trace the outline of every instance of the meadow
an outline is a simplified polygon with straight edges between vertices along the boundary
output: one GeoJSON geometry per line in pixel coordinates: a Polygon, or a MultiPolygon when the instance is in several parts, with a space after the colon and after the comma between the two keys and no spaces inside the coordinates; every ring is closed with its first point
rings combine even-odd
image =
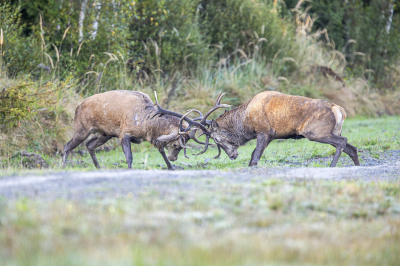
{"type": "MultiPolygon", "coordinates": [[[[86,190],[74,191],[61,186],[57,188],[67,195],[71,193],[87,193],[95,196],[75,200],[67,196],[49,200],[42,197],[46,192],[40,192],[35,196],[11,198],[0,197],[0,265],[213,265],[398,265],[400,242],[400,182],[382,179],[377,181],[288,178],[283,179],[254,172],[246,178],[237,178],[234,171],[228,175],[206,174],[195,177],[185,177],[151,178],[137,190],[129,183],[123,183],[125,193],[111,191],[105,197],[104,192],[110,188],[96,177],[86,190]]],[[[131,181],[137,180],[133,170],[131,181]]],[[[116,178],[114,182],[118,183],[118,172],[114,172],[116,178]]]]}
{"type": "MultiPolygon", "coordinates": [[[[343,129],[342,135],[347,137],[350,143],[358,148],[361,165],[374,165],[388,163],[390,164],[400,158],[390,156],[390,150],[400,151],[400,117],[392,116],[386,116],[379,118],[352,118],[346,119],[343,129]]],[[[307,166],[312,167],[328,167],[335,151],[332,146],[309,141],[305,139],[299,140],[276,140],[270,143],[263,155],[258,166],[263,167],[274,167],[278,166],[295,167],[307,166]]],[[[192,141],[188,144],[193,149],[187,149],[187,153],[190,159],[185,158],[182,149],[177,161],[173,162],[177,169],[206,170],[222,170],[239,168],[247,166],[255,146],[254,140],[239,148],[239,157],[235,160],[230,160],[223,150],[219,159],[212,159],[218,153],[215,146],[210,147],[207,152],[199,156],[193,156],[192,153],[199,151],[204,147],[192,141]]],[[[133,169],[166,169],[165,163],[160,153],[150,143],[144,142],[140,144],[132,144],[133,158],[133,169]]],[[[115,138],[98,149],[97,156],[102,169],[126,169],[127,165],[121,148],[119,139],[115,138]]],[[[84,145],[80,145],[69,158],[69,163],[65,170],[96,170],[84,145]]],[[[28,171],[24,159],[17,153],[13,157],[3,160],[3,175],[19,171],[28,171]]],[[[47,162],[49,166],[48,170],[62,171],[61,162],[61,155],[53,155],[39,152],[47,162]]],[[[338,167],[353,166],[353,161],[343,152],[339,161],[338,167]]]]}
{"type": "Polygon", "coordinates": [[[37,0],[0,2],[0,266],[25,265],[80,265],[84,266],[107,265],[208,265],[400,265],[400,182],[397,174],[400,158],[400,130],[399,5],[388,1],[358,1],[354,4],[335,5],[340,1],[306,1],[232,0],[216,1],[174,0],[102,1],[98,0],[72,1],[37,0]],[[74,110],[85,97],[116,89],[142,91],[152,98],[156,90],[162,107],[182,113],[189,109],[209,110],[219,92],[227,92],[223,102],[237,107],[262,91],[274,90],[289,94],[323,99],[345,107],[347,115],[342,134],[358,149],[361,165],[368,170],[368,178],[353,178],[353,162],[343,152],[338,165],[341,177],[282,177],[273,175],[275,169],[327,171],[335,151],[333,147],[305,140],[275,140],[266,149],[257,167],[247,168],[256,141],[239,148],[239,157],[232,162],[223,151],[219,159],[214,145],[204,155],[192,156],[203,148],[190,140],[187,160],[182,152],[174,163],[176,171],[151,171],[165,169],[165,163],[158,151],[148,143],[132,144],[134,169],[143,171],[125,171],[127,165],[118,139],[111,140],[98,150],[97,157],[102,169],[96,170],[83,144],[71,154],[66,168],[60,167],[63,147],[73,134],[74,110]],[[75,175],[93,174],[99,176],[107,174],[115,179],[85,178],[88,183],[84,190],[74,190],[75,175]],[[49,167],[28,164],[22,152],[34,153],[43,157],[49,167]],[[22,184],[37,177],[44,182],[41,192],[22,184]],[[55,175],[65,176],[58,184],[50,178],[55,175]],[[50,194],[50,182],[60,194],[50,194]],[[118,181],[119,175],[129,175],[130,179],[118,181]],[[125,186],[114,191],[115,186],[125,186]],[[80,197],[68,197],[72,193],[80,197]],[[21,181],[22,185],[11,187],[21,181]]]}

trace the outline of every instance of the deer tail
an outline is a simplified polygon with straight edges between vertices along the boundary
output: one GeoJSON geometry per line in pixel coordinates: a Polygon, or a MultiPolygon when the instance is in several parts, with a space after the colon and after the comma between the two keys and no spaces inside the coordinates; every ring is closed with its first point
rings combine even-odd
{"type": "Polygon", "coordinates": [[[336,105],[335,104],[332,108],[332,111],[335,117],[336,123],[334,128],[332,132],[332,134],[340,136],[342,131],[342,127],[345,119],[346,117],[346,113],[344,108],[340,106],[336,105]]]}

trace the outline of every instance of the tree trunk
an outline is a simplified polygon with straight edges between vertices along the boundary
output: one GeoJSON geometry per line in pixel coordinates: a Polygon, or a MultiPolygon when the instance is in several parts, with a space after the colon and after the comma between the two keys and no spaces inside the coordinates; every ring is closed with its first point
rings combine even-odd
{"type": "MultiPolygon", "coordinates": [[[[394,7],[394,2],[395,1],[391,0],[388,9],[388,17],[386,27],[385,27],[387,35],[389,35],[392,23],[394,7]]],[[[387,49],[388,39],[387,40],[385,44],[384,55],[388,54],[387,53],[387,49]]],[[[388,36],[386,37],[388,38],[388,36]]]]}
{"type": "Polygon", "coordinates": [[[395,1],[391,1],[389,5],[388,14],[388,22],[387,20],[386,31],[388,35],[389,33],[391,28],[393,16],[394,2],[395,1]]]}
{"type": "Polygon", "coordinates": [[[83,38],[83,23],[85,18],[85,14],[87,2],[87,0],[83,0],[81,6],[81,10],[80,10],[78,26],[79,36],[79,42],[82,42],[83,38]]]}
{"type": "Polygon", "coordinates": [[[96,37],[97,33],[99,24],[101,9],[101,1],[95,1],[94,3],[96,15],[95,19],[93,23],[93,30],[92,35],[93,41],[96,37]]]}

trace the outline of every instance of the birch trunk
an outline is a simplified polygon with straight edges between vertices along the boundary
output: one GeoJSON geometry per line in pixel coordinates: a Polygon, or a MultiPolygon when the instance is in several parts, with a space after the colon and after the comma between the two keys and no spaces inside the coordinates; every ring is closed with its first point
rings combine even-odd
{"type": "Polygon", "coordinates": [[[79,42],[82,42],[83,38],[83,23],[85,18],[85,14],[87,2],[87,0],[83,0],[81,6],[79,17],[78,25],[79,37],[79,42]]]}
{"type": "Polygon", "coordinates": [[[387,22],[386,29],[387,34],[389,34],[391,28],[393,16],[394,2],[395,1],[391,1],[390,5],[389,6],[389,11],[388,9],[389,13],[388,20],[387,22]]]}
{"type": "Polygon", "coordinates": [[[94,3],[96,15],[95,19],[93,23],[93,30],[92,35],[93,41],[96,38],[100,16],[101,6],[101,2],[99,1],[95,1],[94,3]]]}

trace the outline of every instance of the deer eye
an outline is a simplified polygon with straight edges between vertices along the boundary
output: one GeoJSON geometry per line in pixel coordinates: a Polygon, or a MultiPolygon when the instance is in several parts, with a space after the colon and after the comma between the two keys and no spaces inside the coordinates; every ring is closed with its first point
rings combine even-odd
{"type": "Polygon", "coordinates": [[[175,144],[173,144],[173,147],[176,148],[178,146],[175,144]]]}

